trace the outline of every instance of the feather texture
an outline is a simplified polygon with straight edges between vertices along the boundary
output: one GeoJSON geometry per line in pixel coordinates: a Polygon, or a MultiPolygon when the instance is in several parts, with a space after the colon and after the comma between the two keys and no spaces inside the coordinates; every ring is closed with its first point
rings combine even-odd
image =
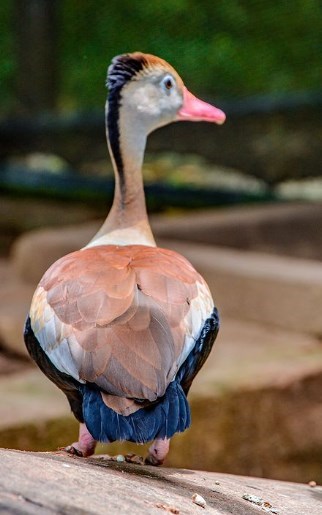
{"type": "Polygon", "coordinates": [[[66,395],[75,416],[81,423],[79,441],[65,449],[88,456],[94,452],[95,441],[129,440],[141,443],[158,438],[149,451],[148,461],[154,464],[161,464],[169,447],[169,441],[160,443],[158,439],[170,439],[174,433],[184,431],[190,424],[190,412],[186,397],[194,377],[208,356],[218,330],[218,317],[207,284],[186,259],[174,252],[156,247],[147,216],[141,168],[147,135],[157,128],[176,120],[201,120],[222,123],[226,117],[221,111],[197,99],[187,90],[178,74],[168,63],[154,56],[136,52],[115,57],[107,73],[109,93],[105,111],[108,145],[116,178],[113,205],[102,227],[86,247],[62,258],[52,265],[40,282],[35,292],[24,334],[27,349],[40,368],[66,395]]]}
{"type": "MultiPolygon", "coordinates": [[[[186,259],[172,251],[139,245],[118,246],[109,245],[89,248],[70,254],[59,260],[46,272],[35,293],[30,312],[32,328],[42,348],[57,369],[84,383],[94,383],[108,394],[104,400],[105,404],[109,405],[109,395],[153,402],[164,395],[168,386],[175,376],[180,366],[193,347],[206,319],[211,313],[213,306],[210,294],[203,280],[186,259]]],[[[119,403],[118,412],[129,413],[129,406],[119,403]]],[[[130,410],[139,409],[140,405],[131,405],[130,410]]],[[[110,404],[115,406],[115,400],[110,398],[110,404]]]]}
{"type": "Polygon", "coordinates": [[[190,411],[187,399],[180,385],[177,381],[173,381],[169,385],[164,396],[154,405],[149,408],[141,408],[124,416],[120,415],[115,409],[114,405],[111,407],[102,401],[101,394],[97,388],[86,385],[83,388],[83,412],[87,427],[92,435],[95,439],[104,442],[112,442],[116,440],[124,440],[139,443],[145,443],[150,441],[155,438],[171,438],[175,433],[184,431],[190,424],[190,411]]]}

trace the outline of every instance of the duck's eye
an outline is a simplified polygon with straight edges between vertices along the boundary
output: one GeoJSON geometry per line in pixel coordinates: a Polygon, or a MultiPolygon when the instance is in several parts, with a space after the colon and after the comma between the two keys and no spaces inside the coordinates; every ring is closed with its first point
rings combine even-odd
{"type": "Polygon", "coordinates": [[[163,79],[162,83],[164,87],[167,91],[170,91],[174,86],[174,81],[172,77],[171,76],[167,76],[163,79]]]}

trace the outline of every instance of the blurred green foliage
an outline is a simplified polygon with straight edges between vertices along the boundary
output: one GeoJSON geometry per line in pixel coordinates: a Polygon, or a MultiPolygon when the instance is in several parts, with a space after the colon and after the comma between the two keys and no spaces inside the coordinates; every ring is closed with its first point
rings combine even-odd
{"type": "MultiPolygon", "coordinates": [[[[59,105],[63,108],[102,106],[105,98],[104,85],[107,65],[114,55],[128,51],[139,50],[160,55],[174,65],[192,90],[200,94],[204,93],[227,98],[263,93],[311,90],[321,88],[322,9],[320,0],[298,0],[273,2],[269,0],[164,0],[160,1],[142,0],[60,0],[60,41],[58,50],[60,62],[60,92],[59,105]]],[[[2,100],[8,101],[11,97],[15,66],[12,27],[10,23],[12,4],[9,0],[1,0],[0,7],[1,30],[0,47],[0,93],[2,100]]]]}
{"type": "Polygon", "coordinates": [[[5,105],[8,108],[13,100],[13,80],[15,64],[14,55],[13,34],[11,29],[12,21],[11,2],[5,0],[0,2],[0,107],[3,111],[5,105]]]}

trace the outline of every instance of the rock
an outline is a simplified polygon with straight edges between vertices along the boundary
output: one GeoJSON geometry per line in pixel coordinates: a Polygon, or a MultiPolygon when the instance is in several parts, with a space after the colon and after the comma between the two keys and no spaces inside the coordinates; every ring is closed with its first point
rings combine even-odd
{"type": "Polygon", "coordinates": [[[11,259],[15,270],[21,279],[31,284],[36,285],[51,264],[64,255],[79,249],[85,245],[94,235],[101,224],[96,222],[92,222],[81,226],[70,226],[62,228],[42,229],[36,229],[25,234],[18,238],[12,247],[11,254],[11,259]]]}
{"type": "MultiPolygon", "coordinates": [[[[106,206],[99,204],[92,205],[84,202],[72,202],[67,205],[66,200],[61,200],[21,197],[10,197],[10,195],[1,195],[0,206],[0,251],[2,255],[7,255],[9,246],[13,240],[24,232],[37,228],[58,226],[62,228],[70,224],[76,224],[85,223],[89,220],[95,220],[105,215],[106,210],[106,206]]],[[[36,248],[32,249],[34,256],[38,252],[36,248]]]]}
{"type": "Polygon", "coordinates": [[[192,495],[192,501],[197,505],[203,507],[201,508],[205,508],[207,504],[204,498],[198,494],[196,493],[192,495]]]}
{"type": "MultiPolygon", "coordinates": [[[[194,383],[189,397],[192,408],[192,429],[174,438],[168,461],[169,465],[199,468],[307,482],[313,478],[321,483],[322,441],[321,425],[322,415],[322,349],[319,337],[322,333],[320,306],[322,302],[322,264],[316,262],[175,240],[176,231],[183,241],[189,234],[197,239],[202,233],[201,228],[212,237],[211,228],[204,216],[196,214],[185,221],[175,220],[154,220],[157,235],[170,238],[159,240],[161,245],[171,247],[187,256],[208,281],[221,312],[222,328],[213,353],[194,383]]],[[[94,222],[78,229],[38,231],[22,237],[15,248],[12,261],[21,274],[18,279],[7,264],[0,266],[0,340],[2,345],[13,350],[15,345],[25,352],[20,332],[35,284],[51,262],[66,253],[82,246],[92,237],[98,227],[94,222]]],[[[11,393],[15,391],[10,381],[1,383],[1,397],[6,400],[4,417],[0,406],[0,417],[4,422],[0,434],[0,440],[10,446],[28,449],[52,449],[69,443],[76,438],[77,425],[69,415],[67,404],[62,394],[37,372],[41,378],[40,382],[23,388],[23,380],[16,396],[11,393]],[[21,397],[25,410],[16,402],[21,397]],[[47,392],[45,384],[49,384],[52,392],[47,392]],[[48,406],[54,410],[48,413],[48,406]]],[[[261,219],[259,210],[243,215],[239,209],[241,227],[264,227],[269,212],[270,219],[280,220],[282,207],[273,213],[271,209],[263,207],[261,219]],[[257,226],[253,218],[256,212],[261,223],[257,226]]],[[[108,452],[113,455],[137,452],[137,447],[114,444],[108,447],[108,452]]],[[[226,223],[237,224],[236,213],[221,216],[226,223]]]]}
{"type": "Polygon", "coordinates": [[[23,343],[23,328],[34,289],[34,287],[18,279],[10,263],[3,258],[0,262],[0,345],[11,353],[24,357],[29,357],[27,352],[23,343]]]}
{"type": "Polygon", "coordinates": [[[6,291],[0,291],[0,339],[1,345],[12,353],[24,357],[30,357],[23,343],[23,329],[33,292],[33,288],[28,285],[23,284],[9,289],[6,291]]]}
{"type": "MultiPolygon", "coordinates": [[[[232,247],[247,250],[251,249],[268,252],[295,255],[299,257],[319,257],[322,246],[322,237],[316,229],[316,220],[322,220],[322,208],[318,205],[301,205],[297,204],[285,205],[275,205],[257,207],[214,210],[172,217],[168,216],[155,216],[151,218],[153,230],[157,238],[178,240],[232,247]]],[[[67,253],[82,247],[94,236],[101,222],[90,222],[85,224],[51,228],[34,229],[17,239],[12,249],[12,260],[15,268],[21,277],[34,283],[38,281],[44,272],[52,262],[67,253]]],[[[45,218],[47,223],[48,217],[41,208],[38,223],[45,218]]],[[[25,210],[22,218],[29,220],[29,211],[25,210]]],[[[57,222],[57,213],[54,209],[53,217],[57,222]]],[[[32,209],[37,212],[36,205],[32,209]]],[[[54,221],[50,219],[48,225],[54,221]]]]}
{"type": "Polygon", "coordinates": [[[99,514],[112,513],[116,515],[127,513],[160,515],[160,509],[173,513],[195,514],[197,508],[190,500],[197,489],[208,504],[204,513],[244,515],[259,513],[258,508],[253,508],[249,502],[243,499],[244,491],[255,491],[257,496],[267,499],[270,505],[278,510],[279,515],[321,514],[322,488],[317,486],[312,496],[312,490],[306,485],[211,473],[153,467],[99,460],[92,458],[85,459],[66,456],[59,453],[30,453],[7,450],[0,450],[1,471],[0,488],[0,508],[8,513],[20,513],[48,515],[54,513],[92,513],[99,514]],[[217,479],[221,482],[220,490],[213,491],[212,486],[217,479]]]}
{"type": "Polygon", "coordinates": [[[26,360],[17,358],[10,355],[10,357],[0,352],[0,377],[4,376],[8,376],[27,369],[29,364],[26,363],[26,360]]]}
{"type": "MultiPolygon", "coordinates": [[[[322,319],[320,315],[320,307],[322,303],[322,264],[317,261],[295,259],[287,257],[256,253],[170,240],[158,240],[161,246],[172,248],[187,257],[206,280],[222,313],[231,317],[267,324],[271,327],[279,327],[296,332],[304,332],[314,335],[322,335],[322,319]]],[[[14,253],[14,266],[25,280],[35,285],[51,263],[67,252],[74,250],[79,233],[74,234],[71,228],[62,233],[58,231],[35,232],[18,240],[14,253]],[[31,249],[36,247],[41,250],[32,260],[31,249]]],[[[93,226],[85,226],[81,234],[84,240],[88,239],[89,234],[93,234],[93,226]]],[[[21,291],[29,295],[29,290],[23,284],[21,291]]],[[[13,298],[17,295],[12,291],[13,298]]]]}
{"type": "MultiPolygon", "coordinates": [[[[322,440],[321,426],[322,414],[322,349],[319,341],[307,335],[288,332],[275,328],[267,332],[267,327],[223,317],[221,331],[211,355],[192,385],[189,400],[192,410],[192,426],[188,431],[173,438],[167,464],[177,467],[188,467],[307,482],[313,478],[321,484],[322,440]]],[[[39,371],[35,369],[0,380],[0,397],[6,401],[0,405],[0,445],[29,450],[52,450],[70,443],[77,437],[77,424],[71,414],[65,396],[39,371]]],[[[124,443],[117,443],[109,445],[100,445],[97,453],[107,452],[111,455],[146,454],[146,448],[124,443]]]]}
{"type": "Polygon", "coordinates": [[[192,409],[192,429],[174,438],[168,462],[173,466],[190,466],[207,470],[228,471],[233,473],[308,482],[312,477],[321,484],[322,440],[321,428],[322,414],[322,351],[320,342],[304,335],[272,329],[223,318],[221,330],[215,347],[204,367],[194,382],[189,399],[192,409]]]}
{"type": "MultiPolygon", "coordinates": [[[[179,217],[156,217],[151,221],[159,244],[182,252],[208,280],[221,311],[230,316],[312,334],[322,334],[322,319],[320,315],[320,305],[322,301],[322,264],[317,261],[287,257],[288,254],[312,258],[322,256],[322,232],[317,229],[322,218],[322,207],[318,205],[281,205],[203,213],[179,217]],[[271,255],[275,252],[285,255],[271,255]]],[[[92,238],[98,227],[99,223],[91,223],[86,225],[34,231],[19,238],[13,248],[12,261],[21,278],[35,285],[53,261],[65,254],[81,247],[92,238]]]]}
{"type": "Polygon", "coordinates": [[[291,179],[282,183],[277,186],[276,191],[279,195],[285,197],[283,198],[291,200],[293,199],[311,201],[322,201],[322,181],[320,176],[316,178],[310,178],[299,180],[293,180],[291,179]]]}
{"type": "Polygon", "coordinates": [[[322,260],[322,232],[318,229],[322,224],[322,203],[293,203],[276,203],[251,206],[233,207],[188,213],[174,216],[162,216],[156,217],[152,220],[153,230],[158,238],[188,241],[210,245],[227,247],[241,250],[256,251],[277,255],[322,260]]]}
{"type": "Polygon", "coordinates": [[[322,335],[322,319],[321,315],[322,295],[322,263],[318,261],[299,259],[217,247],[193,244],[188,242],[168,241],[163,240],[162,244],[177,251],[185,256],[205,278],[222,313],[235,318],[267,324],[270,328],[279,327],[291,331],[318,335],[322,335]]]}
{"type": "Polygon", "coordinates": [[[29,366],[15,374],[0,378],[0,396],[2,400],[0,411],[0,432],[30,424],[37,427],[51,420],[70,416],[70,410],[63,394],[37,369],[29,366]]]}

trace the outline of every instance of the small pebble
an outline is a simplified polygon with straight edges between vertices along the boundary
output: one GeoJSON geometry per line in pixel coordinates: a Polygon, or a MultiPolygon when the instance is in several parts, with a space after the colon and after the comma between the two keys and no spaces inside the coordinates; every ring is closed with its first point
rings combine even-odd
{"type": "Polygon", "coordinates": [[[117,455],[116,457],[116,461],[120,463],[125,461],[125,457],[124,456],[120,454],[121,455],[117,455]]]}
{"type": "Polygon", "coordinates": [[[192,495],[192,501],[196,504],[204,508],[205,508],[207,504],[204,498],[198,494],[196,493],[192,495]]]}
{"type": "Polygon", "coordinates": [[[261,506],[264,502],[264,500],[262,498],[252,494],[244,494],[242,497],[243,499],[255,504],[259,506],[261,506]]]}
{"type": "Polygon", "coordinates": [[[264,501],[261,497],[251,494],[243,494],[242,498],[256,505],[261,507],[263,511],[274,514],[278,514],[279,513],[278,509],[274,508],[269,501],[264,501]]]}
{"type": "Polygon", "coordinates": [[[219,481],[215,481],[215,485],[220,485],[220,482],[219,481]]]}
{"type": "Polygon", "coordinates": [[[143,457],[135,454],[128,454],[125,456],[125,460],[126,462],[135,464],[142,465],[144,464],[144,460],[143,457]]]}
{"type": "Polygon", "coordinates": [[[313,488],[317,486],[317,485],[316,481],[310,481],[308,484],[309,486],[313,488]]]}

